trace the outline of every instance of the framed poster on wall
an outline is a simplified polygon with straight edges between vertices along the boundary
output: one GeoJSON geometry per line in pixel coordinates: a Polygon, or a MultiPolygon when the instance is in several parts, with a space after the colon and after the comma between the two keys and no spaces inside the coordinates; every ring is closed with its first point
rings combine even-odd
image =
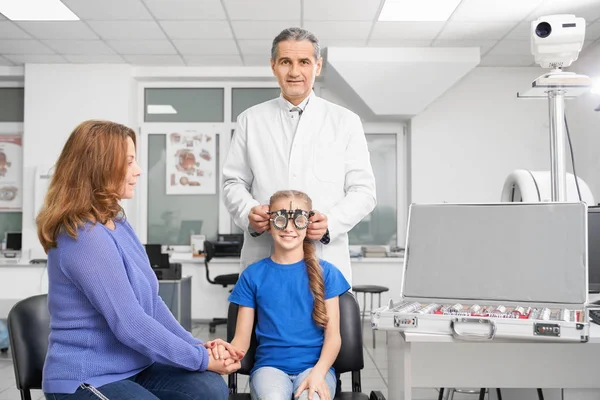
{"type": "Polygon", "coordinates": [[[0,135],[0,210],[22,210],[22,137],[19,135],[0,135]]]}
{"type": "Polygon", "coordinates": [[[175,132],[171,132],[166,135],[166,191],[168,195],[195,194],[216,194],[216,175],[217,171],[216,158],[216,132],[193,130],[183,130],[175,132]]]}

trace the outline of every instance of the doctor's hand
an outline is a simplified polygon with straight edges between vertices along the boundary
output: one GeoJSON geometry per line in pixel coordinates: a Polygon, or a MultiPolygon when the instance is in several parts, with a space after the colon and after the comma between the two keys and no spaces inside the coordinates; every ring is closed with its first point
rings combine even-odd
{"type": "Polygon", "coordinates": [[[319,212],[315,210],[315,214],[311,217],[309,219],[310,222],[307,229],[307,238],[311,240],[319,240],[324,236],[327,231],[328,227],[328,219],[326,215],[319,212]]]}
{"type": "Polygon", "coordinates": [[[249,213],[248,217],[250,225],[253,230],[258,233],[262,233],[270,228],[269,214],[266,213],[270,210],[268,205],[259,205],[252,208],[249,213]]]}

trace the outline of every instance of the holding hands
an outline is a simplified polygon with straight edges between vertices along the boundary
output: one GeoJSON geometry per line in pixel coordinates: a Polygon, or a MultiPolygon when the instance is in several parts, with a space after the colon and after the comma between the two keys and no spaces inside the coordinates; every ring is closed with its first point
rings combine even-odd
{"type": "Polygon", "coordinates": [[[241,366],[241,360],[244,356],[245,352],[236,348],[236,347],[227,342],[220,339],[216,339],[204,343],[204,347],[208,349],[209,359],[208,370],[224,375],[232,373],[238,370],[241,366]]]}

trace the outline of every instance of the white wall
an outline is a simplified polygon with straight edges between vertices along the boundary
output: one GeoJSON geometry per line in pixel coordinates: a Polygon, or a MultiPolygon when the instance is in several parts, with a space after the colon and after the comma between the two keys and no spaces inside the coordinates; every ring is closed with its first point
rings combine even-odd
{"type": "MultiPolygon", "coordinates": [[[[567,103],[566,109],[569,126],[573,143],[577,174],[586,181],[592,192],[596,203],[600,203],[600,111],[594,111],[600,104],[600,94],[587,93],[567,103]]],[[[571,71],[594,78],[600,78],[600,42],[592,48],[570,68],[571,71]]]]}
{"type": "MultiPolygon", "coordinates": [[[[66,140],[74,128],[81,122],[88,119],[106,119],[136,127],[135,115],[136,99],[133,79],[131,75],[131,67],[126,65],[58,65],[30,64],[25,67],[25,104],[23,156],[24,179],[23,184],[23,249],[31,249],[31,258],[46,258],[37,238],[34,205],[34,174],[36,166],[50,166],[54,164],[66,140]]],[[[133,212],[127,211],[129,216],[134,216],[133,212]]]]}
{"type": "Polygon", "coordinates": [[[499,202],[505,178],[514,169],[549,170],[550,164],[547,101],[518,99],[516,93],[530,88],[532,81],[545,71],[537,68],[498,68],[478,67],[411,121],[411,201],[423,203],[440,202],[499,202]]]}

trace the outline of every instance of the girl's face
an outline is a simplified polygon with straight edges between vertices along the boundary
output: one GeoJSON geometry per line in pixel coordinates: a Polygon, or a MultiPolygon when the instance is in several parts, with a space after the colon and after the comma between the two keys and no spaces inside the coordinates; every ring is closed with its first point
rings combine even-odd
{"type": "MultiPolygon", "coordinates": [[[[275,218],[275,214],[271,214],[271,224],[270,231],[276,247],[289,251],[301,247],[306,236],[306,229],[297,229],[292,218],[288,218],[287,225],[282,229],[275,227],[273,220],[275,218]]],[[[309,206],[305,201],[294,198],[282,198],[273,202],[270,207],[270,212],[275,212],[283,209],[287,211],[299,209],[306,211],[308,213],[310,210],[309,206]]]]}

